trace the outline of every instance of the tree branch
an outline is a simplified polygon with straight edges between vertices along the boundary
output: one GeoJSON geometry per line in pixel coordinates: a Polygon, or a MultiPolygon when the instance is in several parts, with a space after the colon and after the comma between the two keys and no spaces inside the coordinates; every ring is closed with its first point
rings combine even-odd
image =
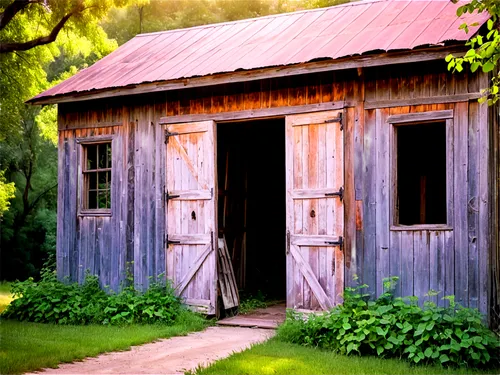
{"type": "Polygon", "coordinates": [[[31,211],[37,204],[41,198],[53,189],[58,186],[58,183],[56,183],[48,188],[37,196],[33,202],[29,205],[29,211],[31,211]]]}
{"type": "Polygon", "coordinates": [[[60,31],[64,26],[71,16],[73,16],[74,12],[71,12],[64,16],[59,22],[52,30],[50,34],[47,36],[40,37],[27,42],[23,42],[5,43],[0,44],[0,53],[5,53],[17,51],[25,51],[37,46],[43,45],[51,43],[55,41],[60,31]]]}
{"type": "Polygon", "coordinates": [[[0,13],[0,30],[6,27],[7,24],[12,20],[15,15],[27,7],[30,3],[39,3],[43,0],[15,0],[10,4],[8,5],[2,13],[0,13]]]}

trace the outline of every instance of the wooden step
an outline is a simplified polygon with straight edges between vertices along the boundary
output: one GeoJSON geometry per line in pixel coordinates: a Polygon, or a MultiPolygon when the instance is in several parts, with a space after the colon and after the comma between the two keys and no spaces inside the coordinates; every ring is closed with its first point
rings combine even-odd
{"type": "Polygon", "coordinates": [[[227,326],[250,327],[255,328],[276,329],[281,322],[274,320],[253,318],[242,316],[236,316],[234,317],[226,318],[219,320],[216,324],[218,325],[227,326]]]}

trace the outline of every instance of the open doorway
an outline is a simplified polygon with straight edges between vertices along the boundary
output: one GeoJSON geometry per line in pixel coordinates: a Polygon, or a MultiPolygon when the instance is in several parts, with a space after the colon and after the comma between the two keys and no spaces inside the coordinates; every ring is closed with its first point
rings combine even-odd
{"type": "Polygon", "coordinates": [[[286,228],[285,183],[285,126],[284,119],[265,120],[218,124],[217,128],[218,208],[218,217],[219,237],[225,236],[238,287],[243,294],[256,296],[259,292],[272,300],[286,300],[286,275],[285,232],[286,228]]]}

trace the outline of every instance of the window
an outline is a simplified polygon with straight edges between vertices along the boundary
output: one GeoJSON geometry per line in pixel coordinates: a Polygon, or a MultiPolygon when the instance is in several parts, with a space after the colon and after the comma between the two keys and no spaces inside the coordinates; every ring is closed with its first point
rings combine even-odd
{"type": "Polygon", "coordinates": [[[427,224],[447,224],[446,209],[446,129],[444,121],[439,123],[408,125],[399,127],[397,131],[397,188],[399,220],[398,224],[404,225],[427,224]]]}
{"type": "Polygon", "coordinates": [[[392,136],[390,137],[392,166],[391,170],[392,186],[390,198],[392,223],[391,230],[419,230],[423,229],[446,230],[452,230],[453,198],[453,145],[452,141],[453,117],[453,110],[443,110],[402,114],[389,116],[388,121],[392,126],[392,136]]]}
{"type": "Polygon", "coordinates": [[[83,166],[82,170],[83,176],[82,203],[82,209],[86,211],[93,211],[110,212],[111,206],[111,177],[112,163],[111,142],[105,142],[101,143],[83,144],[83,166]]]}

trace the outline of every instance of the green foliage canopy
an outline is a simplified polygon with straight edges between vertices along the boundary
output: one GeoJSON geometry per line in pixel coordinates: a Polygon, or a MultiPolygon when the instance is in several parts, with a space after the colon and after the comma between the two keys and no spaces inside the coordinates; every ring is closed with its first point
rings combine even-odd
{"type": "Polygon", "coordinates": [[[116,41],[108,39],[99,22],[111,6],[124,4],[126,0],[24,0],[12,1],[0,0],[0,171],[4,171],[5,180],[0,180],[0,210],[3,214],[0,235],[2,245],[1,260],[1,278],[11,279],[36,276],[49,255],[55,252],[57,166],[57,139],[56,106],[48,106],[42,108],[25,105],[25,101],[96,61],[117,48],[116,41]],[[7,204],[7,198],[11,199],[10,208],[7,204]]]}
{"type": "MultiPolygon", "coordinates": [[[[463,57],[456,57],[450,54],[446,58],[449,70],[462,72],[464,63],[468,65],[471,72],[475,72],[480,68],[485,73],[491,73],[492,75],[490,86],[483,89],[483,96],[479,102],[486,102],[490,105],[494,104],[499,100],[500,72],[498,68],[498,62],[500,58],[500,28],[499,24],[500,12],[500,2],[497,0],[473,0],[457,9],[457,16],[461,16],[466,13],[483,12],[488,12],[491,16],[486,25],[486,30],[481,30],[476,36],[471,38],[466,44],[470,48],[463,57]]],[[[468,33],[470,26],[478,26],[464,24],[459,27],[468,33]]],[[[451,0],[456,3],[459,0],[451,0]]]]}

